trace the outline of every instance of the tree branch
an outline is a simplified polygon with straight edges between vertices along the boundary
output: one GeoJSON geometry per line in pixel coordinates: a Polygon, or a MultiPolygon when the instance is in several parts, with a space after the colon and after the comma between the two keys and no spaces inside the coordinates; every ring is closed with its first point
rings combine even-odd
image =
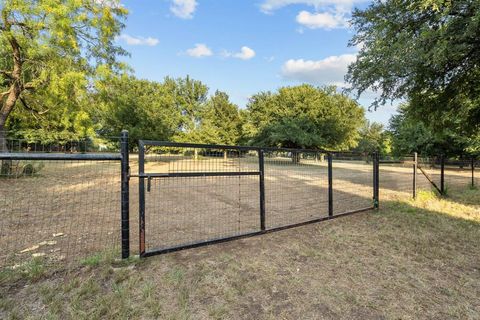
{"type": "Polygon", "coordinates": [[[43,111],[39,111],[34,109],[28,105],[23,97],[21,97],[19,98],[23,105],[26,109],[35,113],[35,114],[42,115],[48,112],[50,110],[48,109],[47,109],[43,111]]]}
{"type": "Polygon", "coordinates": [[[10,79],[12,79],[12,73],[11,71],[1,70],[0,69],[0,74],[4,75],[5,76],[10,79]]]}

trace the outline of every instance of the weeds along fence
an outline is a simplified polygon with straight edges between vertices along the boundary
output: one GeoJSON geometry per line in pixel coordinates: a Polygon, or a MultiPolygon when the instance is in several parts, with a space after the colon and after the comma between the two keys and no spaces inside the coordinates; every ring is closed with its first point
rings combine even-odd
{"type": "Polygon", "coordinates": [[[139,141],[138,153],[128,153],[128,136],[125,131],[120,138],[109,143],[89,141],[43,144],[11,139],[8,143],[9,151],[0,154],[0,266],[9,266],[21,264],[33,258],[57,261],[69,265],[99,253],[109,253],[118,258],[137,254],[145,256],[274,231],[333,218],[378,207],[380,198],[415,196],[415,190],[437,188],[447,190],[478,183],[478,162],[470,159],[422,158],[415,155],[397,158],[380,158],[375,154],[294,149],[206,145],[151,141],[139,141]]]}

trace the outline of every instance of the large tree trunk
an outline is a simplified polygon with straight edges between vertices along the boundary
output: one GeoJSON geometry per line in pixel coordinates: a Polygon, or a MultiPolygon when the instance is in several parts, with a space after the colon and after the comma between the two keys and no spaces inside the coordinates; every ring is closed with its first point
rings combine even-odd
{"type": "MultiPolygon", "coordinates": [[[[12,111],[23,90],[22,77],[22,62],[21,50],[20,46],[17,41],[13,36],[8,37],[8,39],[12,48],[13,60],[13,70],[9,76],[10,80],[10,86],[8,91],[2,93],[1,100],[2,104],[0,110],[0,152],[6,152],[9,150],[7,148],[5,128],[6,122],[8,117],[12,111]]],[[[11,30],[9,25],[6,26],[7,31],[11,30]]]]}
{"type": "Polygon", "coordinates": [[[8,152],[8,147],[6,137],[5,126],[1,123],[1,119],[0,122],[0,153],[4,152],[8,152]]]}
{"type": "MultiPolygon", "coordinates": [[[[7,137],[5,130],[5,126],[0,121],[0,153],[7,152],[9,151],[8,148],[6,137],[7,137]]],[[[10,160],[0,160],[0,176],[9,175],[10,175],[12,166],[12,161],[10,160]]]]}
{"type": "MultiPolygon", "coordinates": [[[[21,79],[22,71],[22,66],[21,49],[15,38],[10,36],[8,39],[11,45],[13,56],[13,69],[10,76],[10,89],[2,94],[1,99],[2,104],[0,110],[0,152],[8,152],[8,147],[6,139],[5,125],[8,117],[12,111],[23,90],[22,77],[21,79]]],[[[10,175],[12,169],[11,160],[0,161],[0,174],[5,175],[10,175]]],[[[9,30],[10,26],[6,29],[9,30]]]]}

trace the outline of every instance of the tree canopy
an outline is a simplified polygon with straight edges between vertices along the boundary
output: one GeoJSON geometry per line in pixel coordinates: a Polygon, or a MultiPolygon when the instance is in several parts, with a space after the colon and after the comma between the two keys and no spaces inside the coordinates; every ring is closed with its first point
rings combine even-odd
{"type": "Polygon", "coordinates": [[[96,131],[102,136],[111,137],[118,137],[123,129],[128,130],[132,142],[140,139],[167,140],[177,133],[182,123],[182,110],[177,107],[174,90],[169,86],[153,81],[138,79],[131,75],[125,74],[121,76],[109,76],[97,82],[95,88],[95,102],[99,107],[91,111],[97,125],[96,131]]]}
{"type": "Polygon", "coordinates": [[[415,152],[427,156],[444,154],[450,156],[458,156],[468,154],[475,154],[479,152],[480,139],[480,135],[462,135],[448,128],[448,127],[441,131],[435,131],[426,125],[411,112],[412,106],[409,104],[403,104],[399,109],[399,114],[392,117],[389,124],[389,131],[392,138],[392,153],[395,155],[406,155],[415,152]]]}
{"type": "Polygon", "coordinates": [[[308,85],[301,85],[293,87],[284,87],[279,89],[277,93],[263,92],[252,96],[247,106],[246,121],[244,127],[244,134],[249,144],[283,147],[327,149],[346,149],[356,146],[359,137],[358,130],[364,120],[364,110],[353,100],[342,94],[337,93],[334,87],[319,88],[308,85]]]}
{"type": "Polygon", "coordinates": [[[365,153],[369,153],[378,152],[382,155],[387,155],[391,153],[391,144],[390,133],[384,129],[384,126],[380,123],[375,122],[371,122],[367,120],[364,124],[359,131],[360,139],[357,147],[353,150],[365,153]]]}
{"type": "Polygon", "coordinates": [[[480,128],[480,37],[478,36],[480,28],[480,2],[476,0],[460,0],[456,1],[436,0],[412,0],[408,1],[386,0],[375,0],[365,9],[356,9],[353,13],[352,24],[357,31],[350,44],[361,48],[356,61],[350,65],[346,79],[352,84],[352,89],[359,94],[371,89],[379,94],[373,105],[375,108],[391,99],[408,99],[411,105],[411,114],[438,133],[447,128],[460,134],[468,135],[477,134],[480,128]]]}
{"type": "MultiPolygon", "coordinates": [[[[68,130],[74,130],[79,127],[74,124],[85,120],[86,113],[72,108],[81,105],[78,101],[82,99],[81,92],[86,92],[98,69],[117,70],[123,66],[115,60],[118,56],[126,54],[122,48],[114,44],[114,40],[124,26],[122,21],[127,12],[117,0],[101,1],[95,0],[73,1],[40,0],[30,1],[3,0],[0,10],[0,87],[1,91],[0,132],[3,133],[7,119],[18,104],[27,112],[34,114],[42,114],[45,110],[55,109],[53,118],[60,119],[65,124],[59,127],[68,130]]],[[[0,150],[6,148],[5,144],[1,143],[0,150]]]]}

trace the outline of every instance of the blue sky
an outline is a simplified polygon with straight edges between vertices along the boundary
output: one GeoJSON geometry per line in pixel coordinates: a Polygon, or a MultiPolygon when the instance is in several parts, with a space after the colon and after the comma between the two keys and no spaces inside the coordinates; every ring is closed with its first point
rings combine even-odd
{"type": "MultiPolygon", "coordinates": [[[[161,81],[165,76],[182,77],[188,75],[207,84],[212,92],[217,89],[228,93],[232,101],[243,108],[252,94],[260,91],[275,90],[279,87],[304,83],[319,85],[335,84],[342,87],[347,64],[355,59],[357,48],[349,48],[347,44],[353,33],[347,22],[353,8],[368,6],[368,0],[123,0],[122,4],[130,11],[125,29],[117,41],[132,54],[127,60],[139,78],[161,81]]],[[[367,112],[367,119],[387,124],[390,116],[396,109],[389,105],[375,112],[367,112]]],[[[371,103],[371,94],[359,99],[360,104],[366,107],[371,103]]]]}

